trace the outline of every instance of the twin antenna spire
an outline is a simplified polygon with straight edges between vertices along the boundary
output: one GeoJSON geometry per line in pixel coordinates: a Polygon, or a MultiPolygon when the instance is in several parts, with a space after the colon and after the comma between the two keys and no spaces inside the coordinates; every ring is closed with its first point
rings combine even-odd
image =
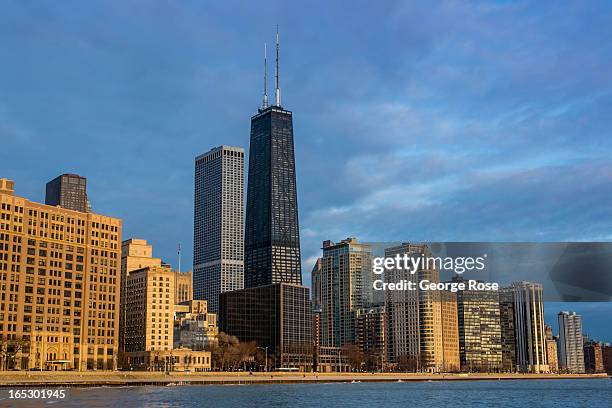
{"type": "MultiPolygon", "coordinates": [[[[276,39],[276,48],[275,81],[275,106],[280,107],[281,105],[281,95],[279,81],[279,35],[278,26],[277,24],[276,39]]],[[[265,42],[264,47],[264,81],[263,104],[263,109],[267,109],[268,105],[267,82],[267,45],[265,42]]]]}

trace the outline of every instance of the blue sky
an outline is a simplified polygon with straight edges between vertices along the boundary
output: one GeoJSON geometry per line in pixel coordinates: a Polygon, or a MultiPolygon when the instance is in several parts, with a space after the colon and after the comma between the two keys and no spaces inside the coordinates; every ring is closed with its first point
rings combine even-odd
{"type": "MultiPolygon", "coordinates": [[[[612,6],[605,2],[414,2],[250,2],[142,1],[98,2],[4,1],[0,9],[0,175],[16,180],[18,194],[42,201],[45,182],[66,171],[86,175],[94,211],[124,218],[124,237],[139,236],[153,242],[156,254],[176,265],[176,243],[183,243],[183,265],[191,265],[194,157],[222,143],[248,148],[249,120],[261,100],[263,42],[273,43],[276,23],[281,29],[281,80],[284,106],[294,112],[301,232],[305,283],[323,240],[355,236],[364,241],[548,241],[612,239],[612,42],[612,6]]],[[[612,328],[599,325],[593,331],[612,340],[612,328]]],[[[590,312],[612,311],[597,304],[590,312]]]]}

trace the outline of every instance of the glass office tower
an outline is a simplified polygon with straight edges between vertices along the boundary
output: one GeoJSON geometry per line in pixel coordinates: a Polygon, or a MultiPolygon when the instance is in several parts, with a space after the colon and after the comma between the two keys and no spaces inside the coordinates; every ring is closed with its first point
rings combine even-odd
{"type": "Polygon", "coordinates": [[[292,113],[279,106],[273,106],[261,111],[251,118],[250,146],[245,237],[245,287],[254,287],[276,283],[302,284],[295,166],[292,113]]]}

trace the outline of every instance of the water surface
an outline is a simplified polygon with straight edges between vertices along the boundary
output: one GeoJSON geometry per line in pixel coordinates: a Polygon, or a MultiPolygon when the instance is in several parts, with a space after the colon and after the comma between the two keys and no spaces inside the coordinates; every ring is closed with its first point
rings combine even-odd
{"type": "MultiPolygon", "coordinates": [[[[322,408],[330,406],[341,407],[465,407],[489,407],[494,406],[530,408],[535,407],[587,407],[591,408],[612,407],[612,381],[608,379],[587,380],[522,380],[379,383],[280,384],[272,385],[195,385],[163,387],[155,386],[130,387],[86,388],[69,389],[67,400],[60,402],[40,402],[39,406],[84,407],[203,407],[311,407],[322,408]]],[[[0,401],[2,407],[8,400],[0,401]]]]}

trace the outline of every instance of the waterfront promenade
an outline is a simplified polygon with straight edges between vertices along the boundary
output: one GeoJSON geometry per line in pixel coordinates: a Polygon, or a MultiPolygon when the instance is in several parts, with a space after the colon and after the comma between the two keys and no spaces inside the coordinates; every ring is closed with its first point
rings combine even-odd
{"type": "Polygon", "coordinates": [[[154,385],[164,386],[198,384],[244,384],[297,383],[368,382],[431,381],[501,380],[566,379],[591,379],[596,378],[607,379],[607,374],[597,374],[593,375],[583,374],[449,374],[382,373],[305,373],[255,372],[251,374],[247,372],[219,372],[197,373],[174,372],[169,374],[158,372],[93,372],[0,372],[0,387],[25,387],[29,386],[62,387],[115,386],[123,386],[154,385]]]}

